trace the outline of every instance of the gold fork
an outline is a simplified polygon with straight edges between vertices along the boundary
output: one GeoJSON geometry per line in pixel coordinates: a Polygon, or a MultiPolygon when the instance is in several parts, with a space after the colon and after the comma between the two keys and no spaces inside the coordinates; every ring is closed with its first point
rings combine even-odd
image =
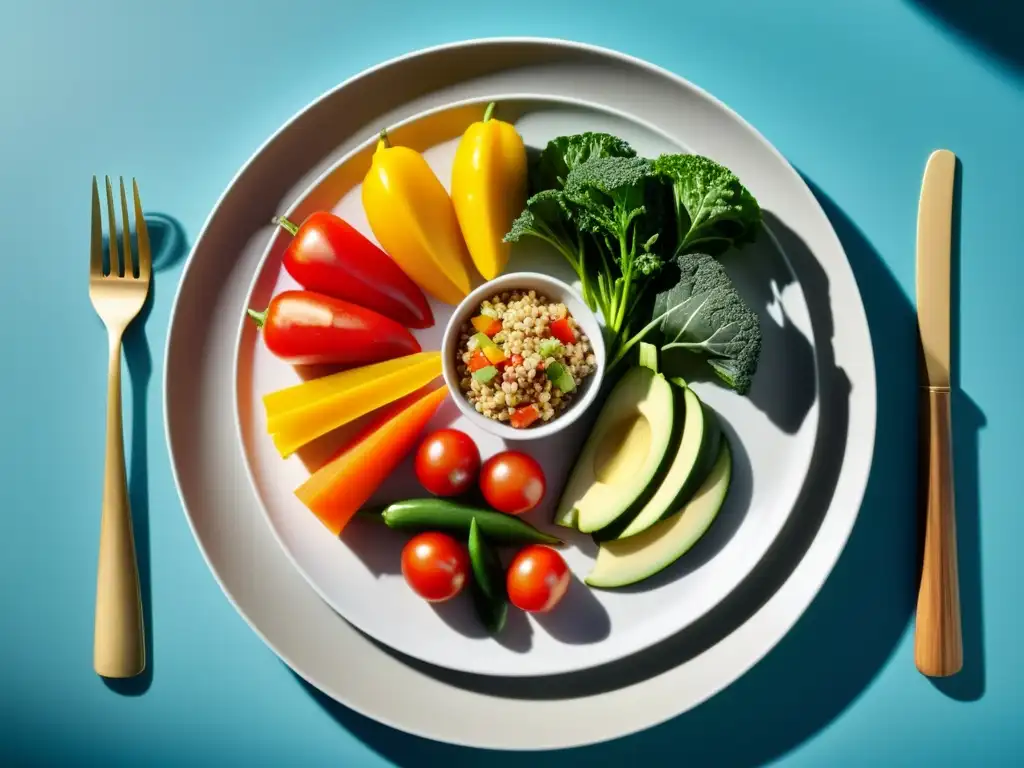
{"type": "Polygon", "coordinates": [[[133,263],[128,210],[124,181],[120,179],[120,196],[123,263],[119,257],[117,224],[110,178],[106,176],[106,190],[109,237],[109,270],[104,273],[101,205],[97,181],[93,176],[92,193],[92,234],[89,290],[91,300],[108,333],[109,351],[105,465],[94,628],[94,668],[97,674],[110,678],[132,677],[142,672],[146,666],[141,598],[126,477],[122,428],[121,373],[121,355],[122,337],[129,323],[138,315],[146,300],[151,276],[150,244],[137,185],[133,179],[135,221],[139,263],[133,263]]]}

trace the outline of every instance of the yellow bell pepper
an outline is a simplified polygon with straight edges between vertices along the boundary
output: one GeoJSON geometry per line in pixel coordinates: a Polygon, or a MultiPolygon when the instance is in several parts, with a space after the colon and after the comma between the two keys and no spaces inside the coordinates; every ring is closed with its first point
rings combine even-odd
{"type": "Polygon", "coordinates": [[[462,233],[474,264],[485,279],[490,280],[502,273],[508,261],[511,244],[504,242],[504,236],[525,206],[527,187],[527,159],[524,142],[512,124],[492,118],[495,105],[491,103],[487,106],[482,120],[469,126],[463,135],[457,148],[452,170],[451,195],[462,233]]]}
{"type": "Polygon", "coordinates": [[[314,379],[265,395],[263,400],[267,416],[267,430],[282,457],[287,457],[306,444],[329,432],[407,395],[428,384],[442,373],[441,354],[436,351],[418,353],[356,369],[347,370],[314,379]]]}
{"type": "Polygon", "coordinates": [[[471,290],[470,261],[451,199],[444,187],[422,155],[410,148],[390,145],[386,131],[382,131],[368,172],[362,184],[362,200],[369,225],[380,245],[421,288],[442,302],[455,305],[471,290]]]}

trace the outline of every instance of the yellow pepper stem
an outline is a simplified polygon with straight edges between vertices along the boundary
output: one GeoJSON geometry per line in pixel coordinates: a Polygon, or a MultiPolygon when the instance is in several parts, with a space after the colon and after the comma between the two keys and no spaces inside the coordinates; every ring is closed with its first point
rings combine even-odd
{"type": "Polygon", "coordinates": [[[483,117],[483,122],[486,122],[490,120],[493,114],[496,104],[495,102],[492,102],[487,105],[483,117]]]}
{"type": "Polygon", "coordinates": [[[379,142],[386,148],[391,148],[391,143],[386,128],[380,131],[379,136],[379,142]]]}

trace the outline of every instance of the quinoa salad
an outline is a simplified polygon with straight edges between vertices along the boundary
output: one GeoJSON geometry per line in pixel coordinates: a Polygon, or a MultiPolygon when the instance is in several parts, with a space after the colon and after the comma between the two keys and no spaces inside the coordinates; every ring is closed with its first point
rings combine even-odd
{"type": "Polygon", "coordinates": [[[482,302],[478,311],[460,330],[458,370],[461,391],[476,411],[489,418],[519,428],[527,428],[533,424],[548,422],[568,407],[585,378],[596,370],[596,360],[589,339],[563,304],[554,302],[533,290],[513,291],[500,293],[482,302]]]}

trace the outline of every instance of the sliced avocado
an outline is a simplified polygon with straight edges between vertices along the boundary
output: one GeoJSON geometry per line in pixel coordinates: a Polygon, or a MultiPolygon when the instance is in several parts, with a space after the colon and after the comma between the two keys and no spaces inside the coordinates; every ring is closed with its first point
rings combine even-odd
{"type": "Polygon", "coordinates": [[[640,499],[655,493],[669,456],[675,420],[675,404],[673,387],[664,376],[642,365],[626,372],[610,393],[569,476],[555,515],[555,523],[568,527],[575,523],[582,532],[592,532],[608,526],[640,499]]]}
{"type": "Polygon", "coordinates": [[[708,530],[724,504],[730,484],[732,464],[731,451],[727,441],[723,435],[716,461],[710,473],[691,499],[682,509],[639,534],[625,539],[605,542],[600,545],[594,567],[584,581],[590,586],[600,588],[615,588],[637,583],[663,570],[684,555],[708,530]]]}
{"type": "Polygon", "coordinates": [[[718,456],[721,433],[719,422],[713,411],[703,403],[690,388],[676,385],[677,397],[682,398],[682,427],[672,460],[657,490],[643,506],[638,505],[613,523],[607,531],[596,532],[595,537],[600,540],[623,539],[640,533],[677,511],[688,501],[710,472],[718,456]]]}

